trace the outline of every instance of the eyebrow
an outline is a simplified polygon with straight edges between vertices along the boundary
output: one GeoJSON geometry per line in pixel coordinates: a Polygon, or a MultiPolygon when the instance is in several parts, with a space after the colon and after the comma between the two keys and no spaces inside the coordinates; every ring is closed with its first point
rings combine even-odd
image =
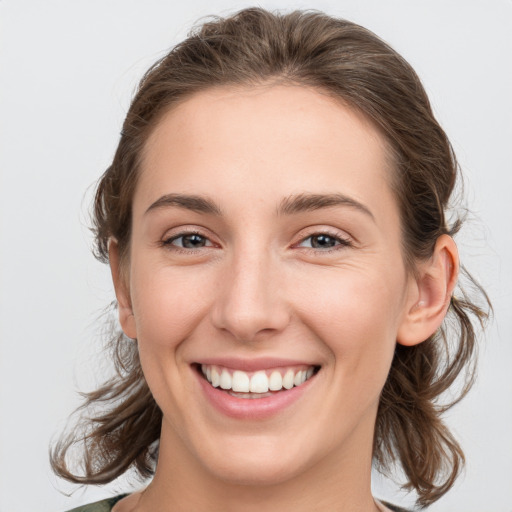
{"type": "MultiPolygon", "coordinates": [[[[365,214],[375,221],[375,217],[372,213],[365,205],[350,197],[339,193],[333,194],[303,194],[293,195],[283,199],[280,203],[277,209],[277,215],[292,215],[298,213],[311,211],[338,206],[347,206],[355,209],[365,214]]],[[[222,212],[219,206],[211,199],[203,196],[173,193],[164,195],[151,204],[144,214],[146,214],[153,210],[169,207],[177,207],[201,213],[212,214],[217,216],[221,216],[222,212]]]]}
{"type": "Polygon", "coordinates": [[[337,194],[301,194],[290,196],[282,200],[277,210],[279,215],[289,215],[297,213],[311,211],[338,206],[347,206],[355,209],[365,214],[375,221],[375,217],[368,207],[356,200],[348,196],[336,193],[337,194]]]}
{"type": "Polygon", "coordinates": [[[215,202],[208,198],[196,195],[174,194],[166,194],[158,199],[148,207],[145,213],[146,214],[153,210],[173,206],[201,213],[212,214],[219,216],[222,214],[219,206],[215,202]]]}

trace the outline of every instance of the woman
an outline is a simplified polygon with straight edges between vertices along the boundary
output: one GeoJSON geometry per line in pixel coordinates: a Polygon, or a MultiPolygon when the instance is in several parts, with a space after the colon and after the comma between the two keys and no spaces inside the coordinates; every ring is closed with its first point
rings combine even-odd
{"type": "Polygon", "coordinates": [[[426,94],[412,68],[386,44],[362,27],[318,13],[272,14],[261,9],[247,9],[234,16],[206,23],[147,72],[127,114],[115,159],[100,181],[94,206],[98,256],[111,265],[122,333],[114,344],[118,375],[88,397],[86,406],[107,405],[72,436],[62,440],[51,453],[54,471],[73,482],[106,484],[133,466],[142,477],[155,476],[145,490],[77,510],[131,511],[238,510],[401,510],[373,499],[370,486],[372,461],[383,471],[397,461],[405,471],[407,489],[417,491],[419,506],[428,506],[451,488],[463,464],[463,452],[439,417],[447,409],[435,402],[461,373],[466,376],[462,397],[471,384],[475,337],[472,320],[482,321],[486,315],[462,293],[453,295],[460,266],[453,237],[461,222],[448,226],[444,214],[456,180],[457,166],[449,141],[433,116],[426,94]],[[66,463],[66,451],[76,443],[84,445],[83,475],[75,474],[66,463]]]}

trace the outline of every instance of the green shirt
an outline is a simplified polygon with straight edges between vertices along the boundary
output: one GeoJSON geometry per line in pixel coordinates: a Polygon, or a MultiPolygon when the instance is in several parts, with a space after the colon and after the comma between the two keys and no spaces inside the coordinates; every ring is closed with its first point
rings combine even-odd
{"type": "Polygon", "coordinates": [[[129,494],[123,494],[118,496],[78,507],[68,511],[69,512],[110,512],[115,504],[129,494]]]}

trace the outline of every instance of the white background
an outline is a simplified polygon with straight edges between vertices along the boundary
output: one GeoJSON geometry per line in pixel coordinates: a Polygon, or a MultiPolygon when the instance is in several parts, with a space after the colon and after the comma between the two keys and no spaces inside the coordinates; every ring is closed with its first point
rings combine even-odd
{"type": "MultiPolygon", "coordinates": [[[[68,414],[79,402],[75,391],[93,386],[91,376],[100,359],[100,312],[113,299],[108,270],[90,256],[91,237],[87,228],[91,186],[110,162],[132,91],[144,70],[167,49],[180,40],[197,19],[208,14],[227,14],[250,4],[243,1],[193,0],[176,2],[159,0],[0,0],[0,426],[0,512],[58,512],[115,492],[124,485],[76,492],[69,498],[59,493],[59,488],[70,492],[70,486],[58,481],[49,471],[47,451],[50,439],[62,428],[68,414]]],[[[304,2],[260,1],[267,8],[315,8],[359,22],[383,37],[410,61],[423,80],[441,122],[451,138],[467,178],[466,193],[473,214],[458,243],[464,262],[486,287],[495,305],[495,321],[482,343],[479,382],[465,401],[449,414],[448,420],[467,452],[467,470],[453,491],[429,510],[441,512],[512,512],[512,135],[512,1],[430,0],[331,0],[304,2]]],[[[377,480],[375,494],[408,504],[389,483],[377,480]]]]}

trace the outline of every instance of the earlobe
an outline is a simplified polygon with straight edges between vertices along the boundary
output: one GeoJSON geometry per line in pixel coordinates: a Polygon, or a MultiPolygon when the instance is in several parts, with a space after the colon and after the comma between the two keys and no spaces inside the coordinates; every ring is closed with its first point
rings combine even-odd
{"type": "Polygon", "coordinates": [[[124,333],[129,337],[135,339],[136,337],[136,330],[135,319],[133,313],[128,280],[122,271],[118,243],[116,240],[111,238],[109,242],[109,260],[112,278],[115,290],[118,307],[119,322],[124,333]]]}
{"type": "Polygon", "coordinates": [[[452,238],[447,235],[443,235],[438,238],[431,259],[419,265],[418,274],[413,284],[414,289],[410,295],[409,303],[406,307],[406,312],[397,334],[397,342],[403,345],[410,346],[418,344],[427,339],[440,327],[449,307],[452,294],[456,284],[459,270],[459,261],[457,248],[452,238]]]}

